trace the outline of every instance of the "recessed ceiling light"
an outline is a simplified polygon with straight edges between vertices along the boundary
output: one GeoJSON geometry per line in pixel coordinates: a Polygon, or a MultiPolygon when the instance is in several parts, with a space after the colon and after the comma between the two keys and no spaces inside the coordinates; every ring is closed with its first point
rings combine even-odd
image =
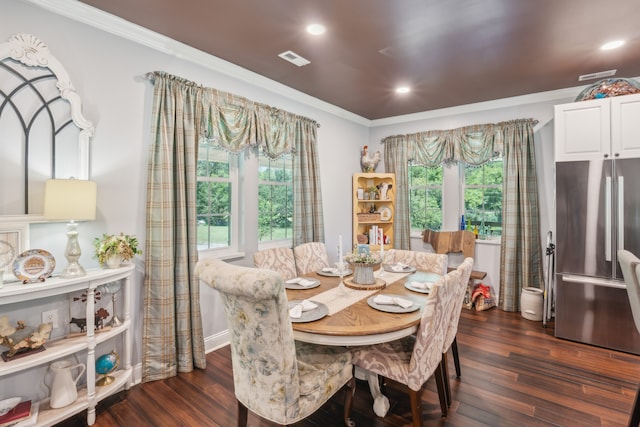
{"type": "Polygon", "coordinates": [[[409,93],[410,92],[410,88],[407,86],[400,86],[395,89],[396,93],[403,94],[409,93]]]}
{"type": "Polygon", "coordinates": [[[320,35],[324,33],[325,33],[326,29],[324,25],[318,24],[311,24],[306,27],[307,32],[313,35],[320,35]]]}
{"type": "Polygon", "coordinates": [[[609,50],[618,48],[625,44],[625,40],[616,40],[604,44],[599,48],[602,50],[609,50]]]}

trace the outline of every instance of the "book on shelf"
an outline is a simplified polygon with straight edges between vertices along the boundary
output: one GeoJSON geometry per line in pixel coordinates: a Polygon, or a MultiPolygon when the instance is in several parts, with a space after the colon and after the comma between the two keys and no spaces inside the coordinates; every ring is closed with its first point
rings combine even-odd
{"type": "Polygon", "coordinates": [[[39,402],[36,402],[31,405],[30,415],[28,417],[21,419],[15,424],[11,424],[12,427],[24,427],[35,426],[37,423],[39,408],[39,402]]]}
{"type": "Polygon", "coordinates": [[[12,409],[8,412],[0,417],[0,427],[11,426],[18,423],[18,422],[30,417],[31,413],[32,404],[31,399],[27,401],[23,401],[19,403],[12,409]]]}

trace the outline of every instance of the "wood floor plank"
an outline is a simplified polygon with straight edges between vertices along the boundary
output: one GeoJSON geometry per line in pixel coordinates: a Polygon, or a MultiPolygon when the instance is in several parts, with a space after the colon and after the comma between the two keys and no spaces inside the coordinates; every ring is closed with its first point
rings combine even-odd
{"type": "MultiPolygon", "coordinates": [[[[448,355],[453,402],[446,419],[442,419],[434,379],[427,381],[423,394],[423,419],[426,426],[456,427],[517,426],[565,427],[581,426],[620,427],[626,425],[640,377],[640,356],[623,353],[559,339],[553,337],[553,323],[544,329],[540,323],[523,319],[519,313],[507,313],[496,309],[480,312],[463,309],[457,336],[462,372],[461,378],[456,378],[451,355],[448,355]]],[[[226,346],[207,355],[207,368],[165,380],[137,385],[128,392],[100,403],[95,427],[164,427],[183,426],[230,427],[236,424],[236,401],[234,396],[230,348],[226,346]]],[[[383,418],[377,417],[372,410],[373,403],[366,382],[358,381],[351,419],[360,427],[391,427],[411,425],[411,412],[407,396],[395,390],[385,389],[392,406],[389,414],[383,418]]],[[[312,416],[298,423],[294,427],[332,427],[341,425],[343,394],[339,393],[312,416]]],[[[86,425],[86,413],[62,422],[57,427],[76,427],[86,425]]],[[[272,427],[276,425],[249,413],[250,427],[272,427]]]]}

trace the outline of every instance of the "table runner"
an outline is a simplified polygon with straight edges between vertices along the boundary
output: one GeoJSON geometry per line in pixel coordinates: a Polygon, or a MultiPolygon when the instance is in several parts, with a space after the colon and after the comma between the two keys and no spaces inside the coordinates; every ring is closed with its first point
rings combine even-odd
{"type": "MultiPolygon", "coordinates": [[[[328,309],[328,315],[332,315],[355,303],[376,293],[379,290],[360,290],[354,289],[344,286],[342,290],[339,286],[330,289],[310,298],[314,301],[322,303],[326,305],[328,309]]],[[[374,277],[381,278],[387,282],[387,286],[392,283],[405,277],[411,273],[400,273],[388,272],[381,269],[374,273],[374,277]]]]}

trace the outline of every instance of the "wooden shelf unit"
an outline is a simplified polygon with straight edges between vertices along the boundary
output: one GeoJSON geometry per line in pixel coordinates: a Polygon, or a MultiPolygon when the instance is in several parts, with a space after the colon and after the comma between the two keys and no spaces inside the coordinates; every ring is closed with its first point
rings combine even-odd
{"type": "MultiPolygon", "coordinates": [[[[396,189],[395,180],[395,174],[391,173],[357,173],[353,175],[352,187],[353,201],[353,221],[352,236],[354,245],[358,243],[358,235],[364,235],[369,236],[369,231],[372,226],[377,226],[382,229],[384,234],[388,239],[388,243],[383,246],[385,250],[393,248],[393,238],[395,207],[395,193],[396,189]],[[376,187],[384,183],[388,184],[390,187],[387,191],[387,199],[382,199],[378,198],[373,200],[369,199],[359,198],[358,189],[361,188],[365,194],[368,188],[372,187],[376,187]],[[376,212],[387,209],[391,212],[388,219],[383,216],[376,218],[372,218],[367,215],[359,217],[358,213],[363,214],[370,213],[372,207],[375,207],[376,212]]],[[[380,245],[370,245],[371,251],[376,251],[380,249],[380,245]]]]}

